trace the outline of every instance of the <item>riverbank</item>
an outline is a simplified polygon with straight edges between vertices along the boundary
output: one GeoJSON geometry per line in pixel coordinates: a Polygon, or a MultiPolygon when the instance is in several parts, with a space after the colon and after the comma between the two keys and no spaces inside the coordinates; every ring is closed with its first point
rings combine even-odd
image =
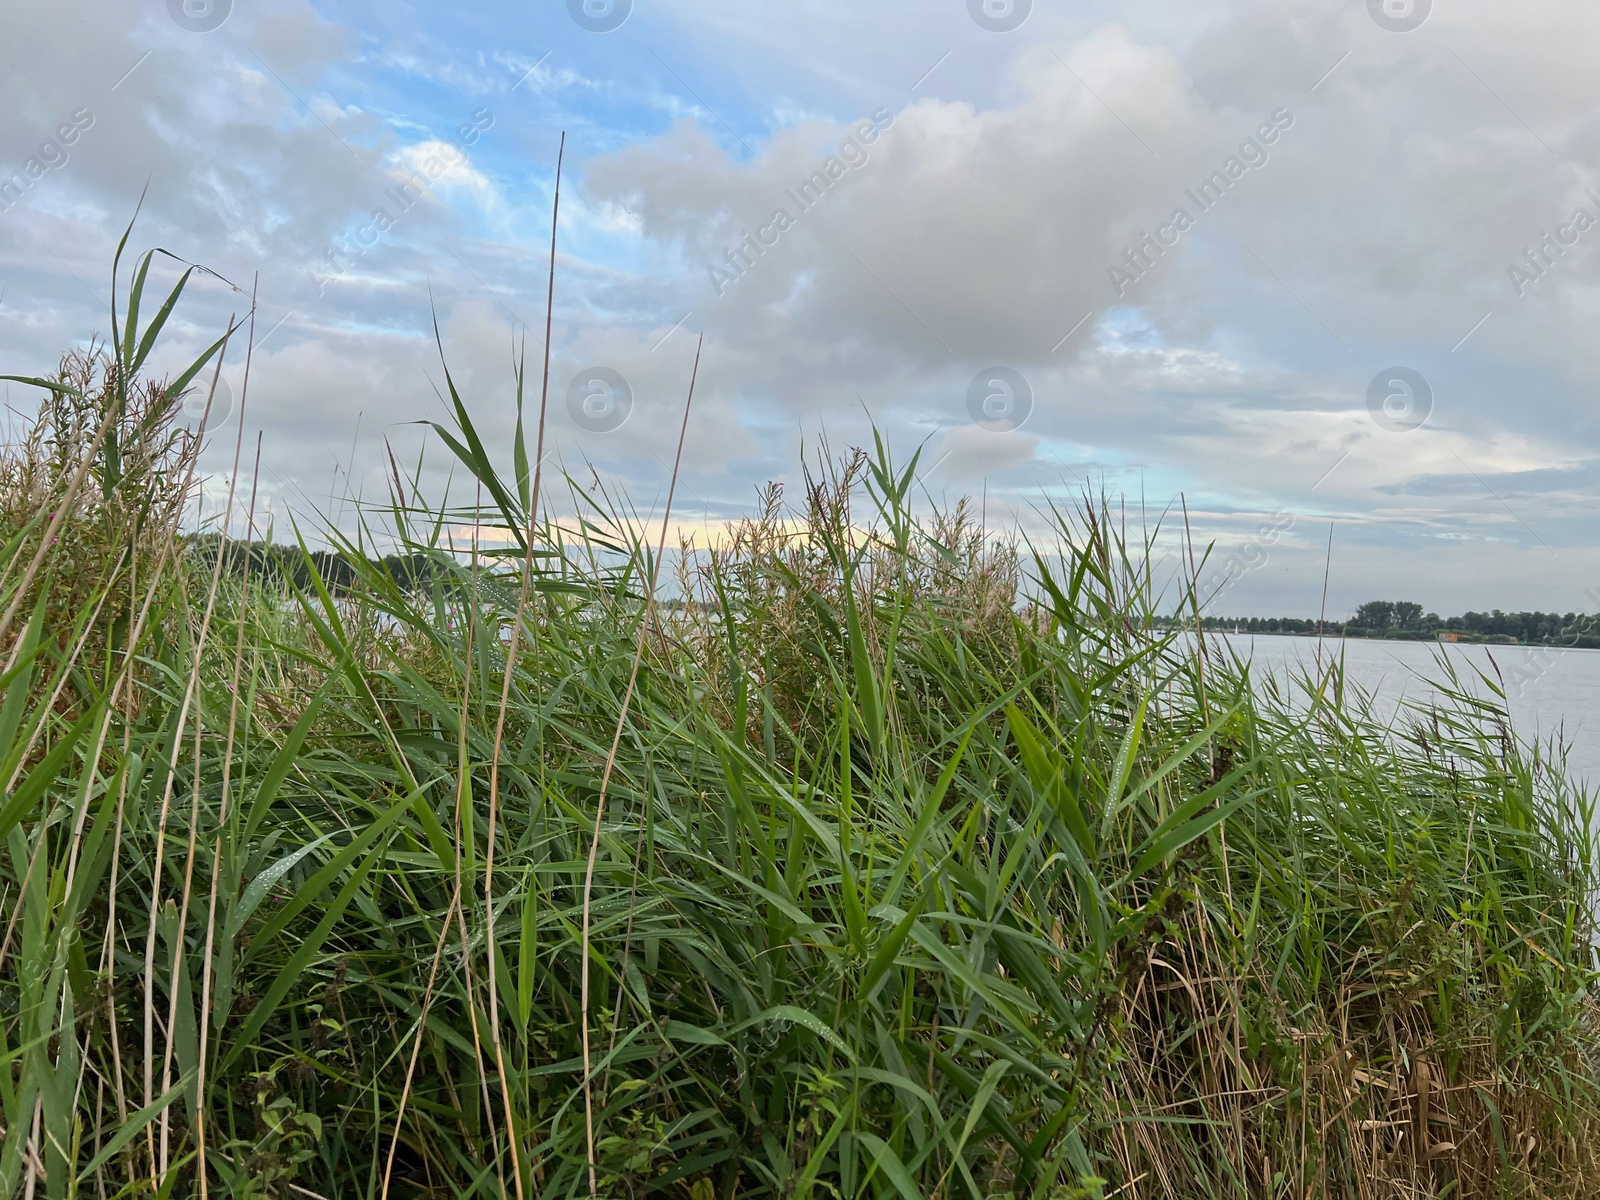
{"type": "MultiPolygon", "coordinates": [[[[1372,626],[1346,621],[1291,618],[1202,618],[1201,625],[1207,631],[1249,635],[1265,635],[1498,645],[1532,645],[1566,649],[1600,649],[1600,616],[1573,613],[1561,614],[1530,613],[1494,614],[1467,613],[1464,617],[1439,618],[1431,613],[1428,623],[1410,628],[1392,623],[1372,626]],[[1501,629],[1484,629],[1485,625],[1500,625],[1501,629]],[[1507,632],[1506,626],[1522,632],[1507,632]]],[[[1182,614],[1162,619],[1163,629],[1193,629],[1196,621],[1182,614]]]]}
{"type": "Polygon", "coordinates": [[[1271,677],[1283,688],[1302,675],[1316,674],[1319,664],[1337,663],[1344,688],[1363,692],[1374,717],[1404,732],[1417,722],[1428,723],[1430,707],[1455,704],[1454,695],[1464,695],[1503,714],[1506,731],[1521,741],[1525,753],[1556,764],[1573,783],[1600,789],[1600,658],[1593,652],[1533,646],[1468,645],[1370,639],[1338,640],[1276,635],[1206,634],[1212,650],[1247,662],[1258,687],[1271,677]]]}

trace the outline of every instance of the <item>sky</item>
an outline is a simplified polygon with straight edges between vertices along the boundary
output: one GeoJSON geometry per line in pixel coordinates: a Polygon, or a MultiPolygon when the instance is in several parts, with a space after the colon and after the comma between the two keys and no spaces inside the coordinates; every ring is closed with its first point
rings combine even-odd
{"type": "MultiPolygon", "coordinates": [[[[129,245],[203,264],[157,358],[175,371],[256,301],[255,344],[243,412],[243,341],[230,347],[206,456],[206,504],[225,495],[237,436],[262,444],[260,490],[281,532],[290,513],[351,527],[363,504],[384,501],[390,450],[437,495],[461,480],[427,422],[447,420],[442,359],[497,454],[510,444],[517,347],[540,375],[557,153],[565,134],[550,357],[549,468],[619,489],[646,515],[662,504],[698,339],[705,339],[677,499],[679,518],[710,536],[775,479],[796,490],[803,455],[870,444],[876,426],[903,462],[920,449],[916,502],[926,508],[971,496],[994,531],[1046,538],[1052,512],[1101,494],[1174,565],[1185,511],[1218,614],[1305,615],[1344,613],[1371,597],[1415,600],[1442,614],[1479,608],[1600,611],[1600,434],[1593,330],[1600,301],[1599,7],[1547,0],[1145,0],[1065,4],[1051,0],[568,0],[460,5],[354,0],[72,0],[52,7],[8,0],[0,20],[0,373],[37,375],[108,328],[114,247],[141,202],[129,245]]],[[[12,433],[37,396],[13,383],[6,396],[12,433]]]]}

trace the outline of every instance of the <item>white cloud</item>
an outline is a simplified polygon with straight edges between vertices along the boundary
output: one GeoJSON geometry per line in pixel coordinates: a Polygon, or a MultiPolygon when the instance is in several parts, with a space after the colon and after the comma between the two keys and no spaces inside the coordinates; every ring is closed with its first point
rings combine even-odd
{"type": "MultiPolygon", "coordinates": [[[[290,314],[257,356],[252,390],[275,487],[323,497],[336,458],[376,490],[386,462],[382,436],[411,440],[440,409],[430,315],[438,311],[451,364],[500,446],[510,434],[510,346],[542,356],[550,160],[559,129],[569,129],[549,429],[556,462],[593,461],[649,501],[674,443],[696,334],[707,335],[685,478],[703,509],[727,509],[763,478],[791,473],[801,439],[863,440],[869,411],[906,450],[926,439],[936,492],[975,484],[1023,515],[1062,462],[1114,486],[1180,493],[1223,534],[1279,507],[1345,524],[1352,579],[1422,569],[1466,587],[1457,559],[1494,539],[1504,577],[1471,576],[1480,605],[1505,578],[1576,591],[1590,553],[1599,427],[1590,397],[1600,372],[1588,348],[1600,296],[1600,233],[1579,243],[1519,298],[1505,268],[1600,188],[1600,123],[1589,100],[1600,12],[1546,0],[1515,6],[1457,0],[1406,36],[1379,30],[1359,4],[1304,8],[1257,0],[1040,11],[1015,35],[987,34],[964,16],[897,1],[860,13],[809,0],[775,12],[690,0],[597,41],[505,8],[354,31],[297,0],[243,7],[215,34],[180,31],[161,12],[86,0],[79,20],[27,5],[0,12],[0,181],[83,106],[95,123],[0,219],[0,353],[8,369],[38,371],[105,322],[110,254],[142,188],[150,191],[135,240],[208,263],[246,291],[259,272],[263,328],[290,314]],[[1282,139],[1120,298],[1106,272],[1278,108],[1295,117],[1282,139]],[[321,295],[308,272],[480,105],[497,118],[482,141],[321,295]],[[1434,382],[1435,411],[1423,430],[1392,435],[1368,419],[1364,392],[1375,371],[1410,364],[1434,382]],[[1009,365],[1032,384],[1035,411],[1021,432],[999,436],[970,425],[965,389],[976,371],[1009,365]],[[564,412],[567,381],[590,365],[622,372],[636,400],[628,422],[604,436],[579,429],[564,412]],[[791,194],[879,112],[880,133],[804,212],[791,194]],[[710,270],[783,207],[792,223],[718,295],[710,270]]],[[[195,350],[244,298],[214,282],[201,285],[174,325],[166,362],[195,350]]],[[[1285,596],[1321,570],[1317,540],[1296,530],[1270,572],[1285,596]]]]}

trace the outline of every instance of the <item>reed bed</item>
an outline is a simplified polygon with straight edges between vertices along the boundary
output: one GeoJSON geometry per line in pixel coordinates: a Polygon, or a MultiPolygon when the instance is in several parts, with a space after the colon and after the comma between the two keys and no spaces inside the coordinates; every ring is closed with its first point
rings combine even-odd
{"type": "MultiPolygon", "coordinates": [[[[1383,725],[1330,659],[1285,692],[1200,640],[1163,629],[1175,599],[1154,584],[1157,528],[1130,539],[1098,502],[1059,515],[1046,543],[997,539],[965,509],[912,513],[916,459],[897,465],[885,444],[811,462],[802,496],[770,489],[717,547],[672,547],[620,497],[562,480],[558,504],[542,497],[520,417],[509,468],[490,457],[452,383],[446,440],[485,502],[453,508],[396,467],[389,505],[363,510],[359,535],[320,530],[342,554],[338,586],[294,529],[271,552],[184,529],[198,443],[172,422],[182,392],[206,384],[221,342],[177,379],[143,382],[143,364],[185,282],[139,327],[148,255],[125,290],[126,322],[48,381],[35,431],[0,460],[0,1063],[0,1193],[10,1196],[425,1197],[1412,1197],[1591,1196],[1598,1189],[1593,804],[1549,752],[1511,737],[1504,711],[1457,688],[1435,707],[1383,725]]],[[[253,514],[247,457],[228,505],[236,525],[253,514]]]]}

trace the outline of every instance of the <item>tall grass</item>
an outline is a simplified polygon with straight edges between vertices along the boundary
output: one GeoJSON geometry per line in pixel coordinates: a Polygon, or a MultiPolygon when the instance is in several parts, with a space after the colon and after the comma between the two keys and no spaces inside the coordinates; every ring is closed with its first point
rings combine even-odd
{"type": "Polygon", "coordinates": [[[497,470],[452,382],[449,437],[487,504],[455,510],[397,471],[391,502],[343,544],[347,578],[331,589],[304,543],[299,572],[266,571],[179,530],[198,448],[171,415],[212,354],[173,382],[138,383],[161,320],[137,330],[144,258],[111,342],[49,382],[38,430],[1,462],[0,843],[0,1191],[7,1195],[409,1196],[1354,1197],[1593,1195],[1596,1127],[1592,802],[1464,688],[1399,731],[1380,724],[1335,664],[1287,694],[1212,648],[1158,628],[1151,534],[1130,545],[1100,507],[1060,514],[1048,545],[996,540],[963,507],[918,517],[908,503],[917,460],[897,464],[885,444],[813,464],[794,504],[772,488],[718,547],[663,558],[655,531],[624,505],[569,483],[559,504],[535,503],[520,419],[510,476],[497,470]],[[474,528],[472,553],[450,552],[448,529],[474,528]]]}

